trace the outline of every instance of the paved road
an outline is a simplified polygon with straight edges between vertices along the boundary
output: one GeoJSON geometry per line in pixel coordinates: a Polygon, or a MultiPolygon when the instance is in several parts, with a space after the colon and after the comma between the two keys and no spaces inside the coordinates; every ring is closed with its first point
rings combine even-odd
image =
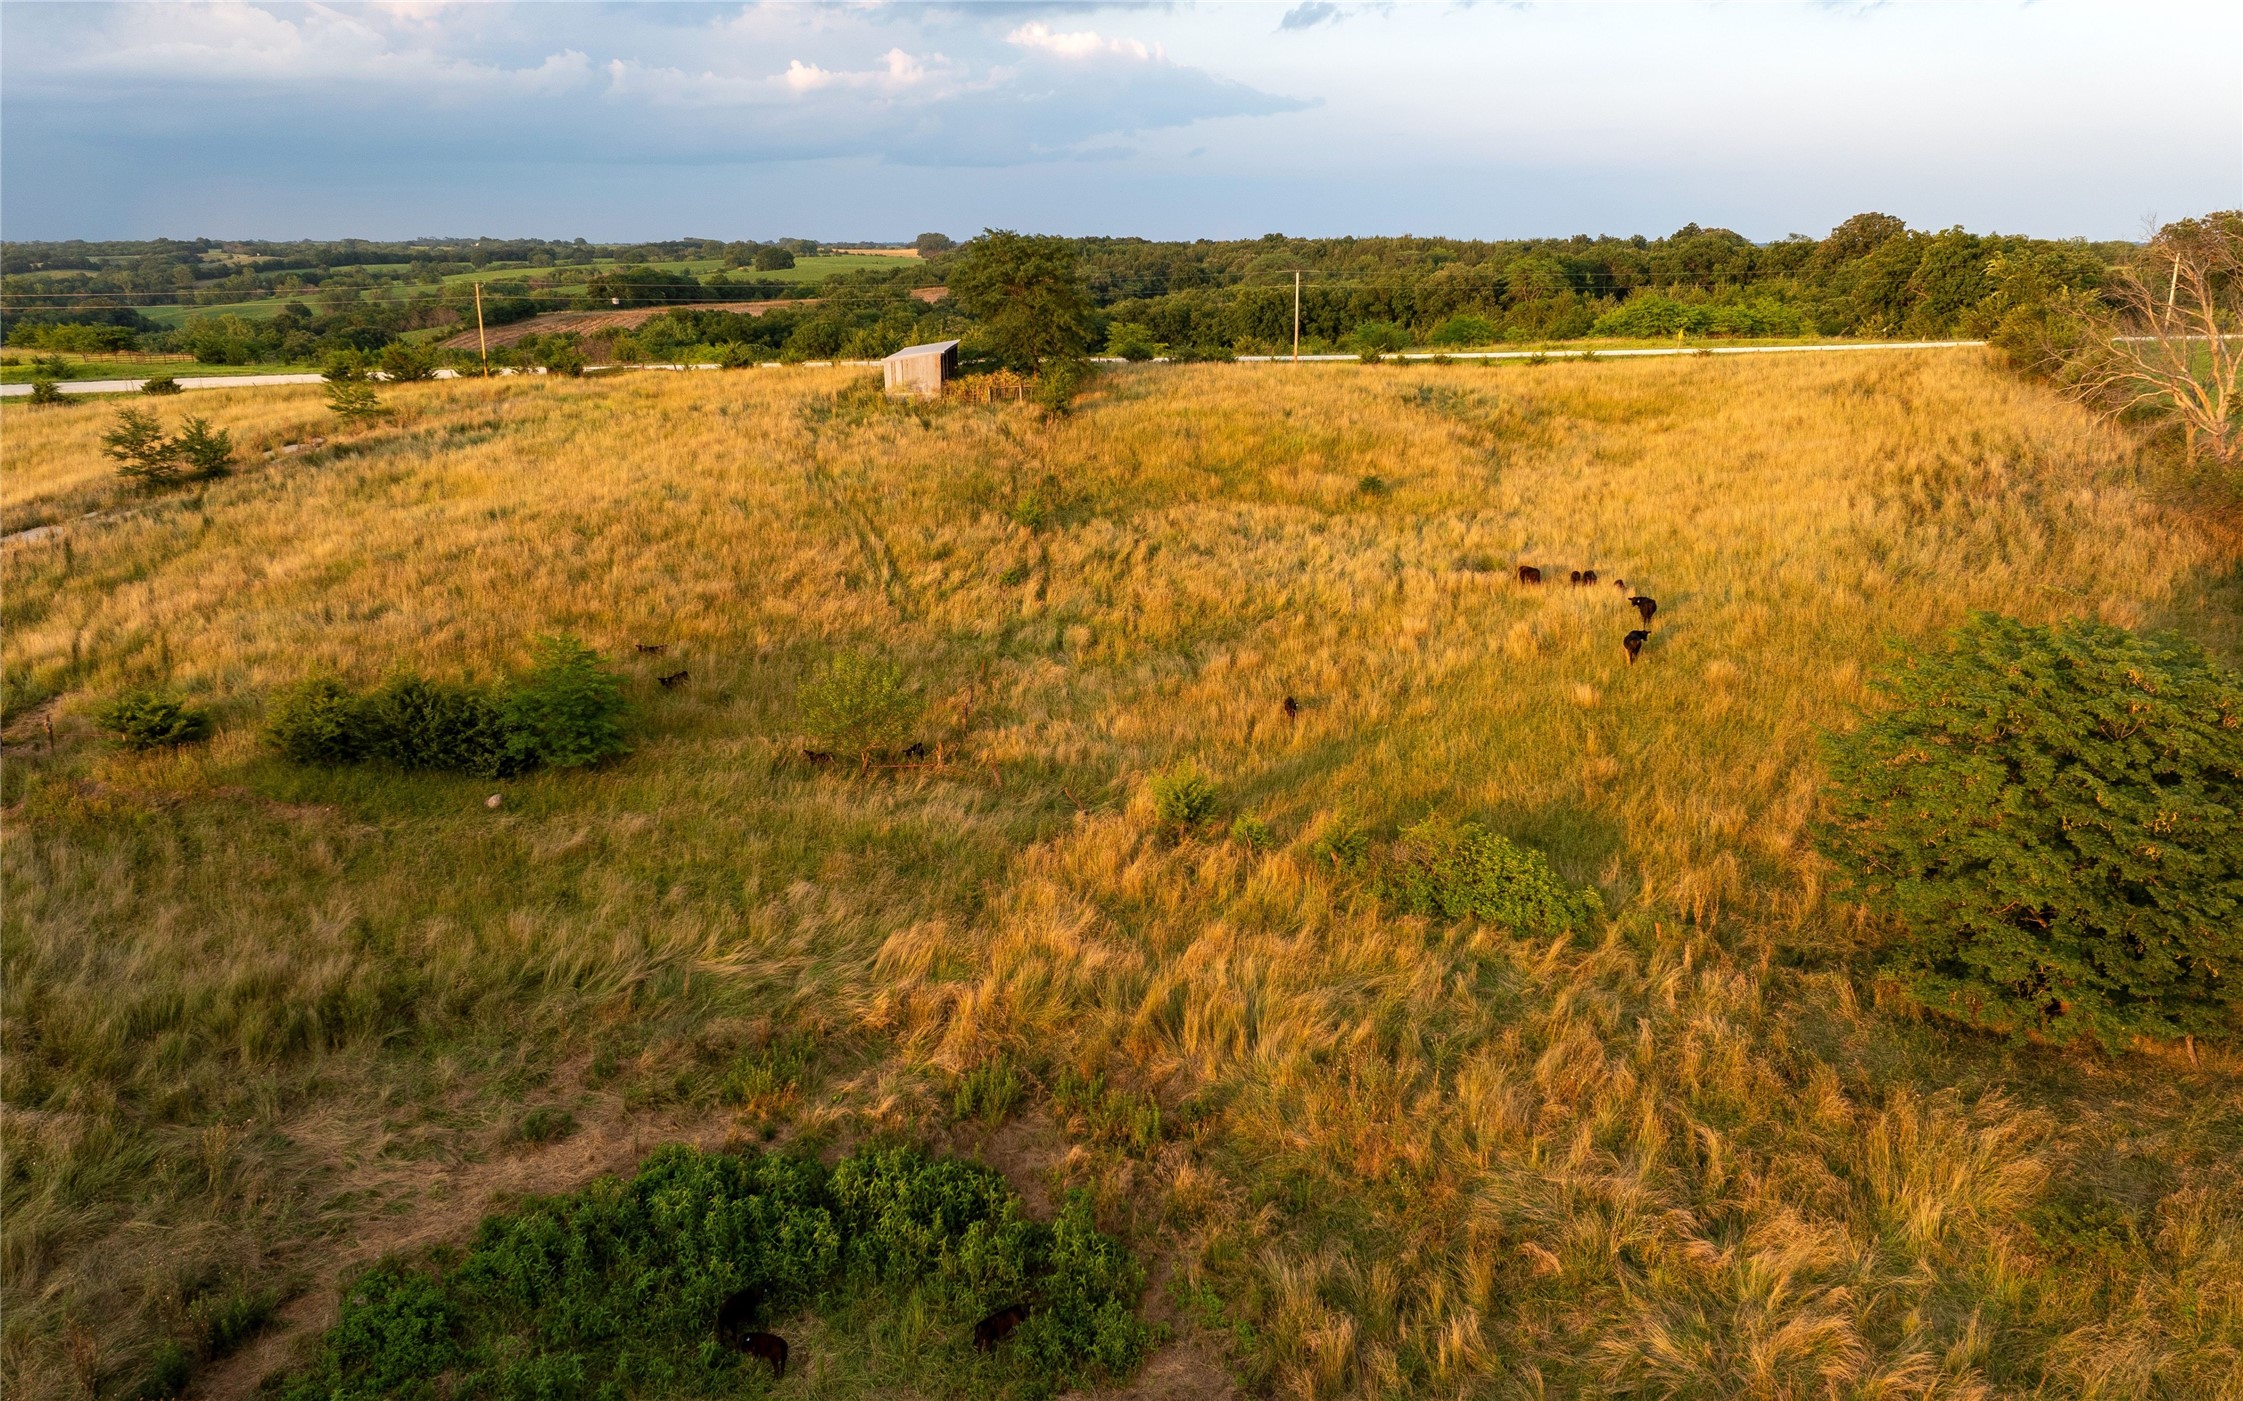
{"type": "MultiPolygon", "coordinates": [[[[1840,343],[1760,346],[1701,347],[1697,346],[1647,348],[1520,351],[1416,352],[1395,354],[1389,358],[1406,361],[1429,361],[1439,357],[1454,360],[1509,360],[1579,358],[1609,359],[1693,355],[1729,355],[1960,348],[1984,347],[1988,342],[1980,340],[1840,343]]],[[[1300,355],[1300,361],[1354,361],[1361,357],[1352,354],[1300,355]]],[[[1236,360],[1269,363],[1291,361],[1291,356],[1240,356],[1236,360]]]]}
{"type": "MultiPolygon", "coordinates": [[[[1452,360],[1606,359],[1700,355],[1733,355],[1964,348],[1984,347],[1987,343],[1976,339],[1946,341],[1882,342],[1754,346],[1514,351],[1410,352],[1391,356],[1396,360],[1422,362],[1440,358],[1452,360]]],[[[324,378],[316,373],[294,374],[182,377],[177,380],[183,389],[192,389],[317,384],[324,378]]],[[[145,379],[70,381],[57,386],[67,394],[136,393],[145,379]]],[[[661,364],[630,367],[588,366],[590,374],[621,368],[664,370],[712,370],[720,367],[713,364],[661,364]]],[[[1299,356],[1301,362],[1351,362],[1360,358],[1350,353],[1299,356]]],[[[836,365],[876,366],[878,361],[804,362],[802,368],[821,368],[836,365]]],[[[25,396],[31,392],[28,384],[0,385],[0,396],[25,396]]],[[[1238,362],[1275,363],[1291,361],[1291,356],[1239,356],[1238,362]]],[[[454,370],[437,370],[436,378],[459,377],[454,370]]],[[[1125,363],[1113,357],[1094,357],[1105,363],[1125,363]]],[[[779,362],[768,362],[760,368],[779,368],[779,362]]],[[[521,373],[515,370],[499,370],[499,375],[521,373]]],[[[1169,363],[1164,356],[1149,363],[1169,363]]]]}

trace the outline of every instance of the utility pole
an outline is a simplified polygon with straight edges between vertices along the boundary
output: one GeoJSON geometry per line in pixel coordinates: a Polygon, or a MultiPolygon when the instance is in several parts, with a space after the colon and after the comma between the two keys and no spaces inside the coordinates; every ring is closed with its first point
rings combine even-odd
{"type": "Polygon", "coordinates": [[[481,285],[479,280],[472,283],[474,294],[479,344],[482,363],[483,377],[488,379],[490,375],[487,346],[482,308],[481,285]]]}
{"type": "Polygon", "coordinates": [[[1293,363],[1297,365],[1299,360],[1300,323],[1301,319],[1301,271],[1296,269],[1294,273],[1293,326],[1293,363]]]}

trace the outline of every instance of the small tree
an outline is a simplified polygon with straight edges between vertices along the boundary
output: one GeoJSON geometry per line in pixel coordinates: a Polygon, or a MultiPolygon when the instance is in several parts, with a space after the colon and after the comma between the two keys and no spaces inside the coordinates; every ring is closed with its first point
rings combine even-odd
{"type": "Polygon", "coordinates": [[[34,406],[56,406],[74,402],[72,396],[63,393],[55,379],[40,376],[30,381],[29,403],[34,406]]]}
{"type": "Polygon", "coordinates": [[[1819,843],[1866,904],[1901,927],[1886,962],[1928,1006],[1976,1026],[2118,1041],[2133,1033],[2173,1036],[2216,1030],[2243,996],[2243,689],[2193,645],[2080,621],[2054,629],[1978,614],[1942,648],[1907,651],[1878,684],[1892,707],[1829,745],[1831,802],[1819,843]]]}
{"type": "Polygon", "coordinates": [[[373,387],[354,376],[346,378],[330,378],[325,391],[326,404],[346,426],[355,427],[367,425],[388,416],[391,411],[382,405],[373,387]]]}
{"type": "Polygon", "coordinates": [[[120,411],[114,425],[100,436],[104,454],[118,463],[118,475],[150,488],[168,484],[177,480],[183,470],[177,444],[165,436],[160,423],[152,412],[128,408],[120,411]]]}
{"type": "Polygon", "coordinates": [[[503,700],[502,717],[508,754],[516,768],[589,766],[627,751],[621,722],[626,709],[620,678],[574,637],[550,635],[536,642],[534,666],[510,685],[503,700]]]}
{"type": "Polygon", "coordinates": [[[170,442],[169,448],[188,476],[198,479],[213,479],[227,475],[232,470],[235,449],[229,431],[213,430],[206,419],[198,416],[186,419],[179,435],[170,442]]]}
{"type": "Polygon", "coordinates": [[[938,232],[929,232],[918,235],[914,242],[914,247],[922,257],[930,257],[936,254],[948,251],[956,246],[954,240],[938,232]]]}
{"type": "Polygon", "coordinates": [[[1073,357],[1082,355],[1092,340],[1092,319],[1087,293],[1077,273],[1075,247],[1069,240],[1054,236],[1025,236],[1008,230],[986,230],[960,253],[947,281],[952,295],[981,326],[995,352],[1014,368],[1030,369],[1047,357],[1073,357]]]}
{"type": "Polygon", "coordinates": [[[152,377],[142,383],[141,392],[145,395],[159,397],[173,395],[183,392],[182,387],[175,377],[166,375],[152,377]]]}

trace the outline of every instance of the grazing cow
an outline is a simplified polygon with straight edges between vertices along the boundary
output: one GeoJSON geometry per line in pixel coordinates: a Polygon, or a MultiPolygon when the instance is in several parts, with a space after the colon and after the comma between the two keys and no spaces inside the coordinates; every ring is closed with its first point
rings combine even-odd
{"type": "Polygon", "coordinates": [[[1542,580],[1542,572],[1538,567],[1527,565],[1519,565],[1517,572],[1518,582],[1529,584],[1540,584],[1542,580]]]}
{"type": "Polygon", "coordinates": [[[1636,607],[1643,622],[1648,624],[1657,610],[1656,600],[1646,596],[1638,595],[1631,595],[1627,601],[1636,607]]]}
{"type": "Polygon", "coordinates": [[[1582,571],[1573,569],[1570,573],[1570,583],[1575,586],[1581,586],[1584,582],[1584,577],[1582,571]]]}
{"type": "Polygon", "coordinates": [[[902,757],[906,759],[916,759],[923,758],[928,752],[924,743],[915,741],[903,751],[902,757]]]}
{"type": "Polygon", "coordinates": [[[635,648],[636,652],[643,655],[660,655],[666,652],[666,644],[656,644],[636,643],[635,648]]]}
{"type": "Polygon", "coordinates": [[[1615,586],[1624,596],[1628,590],[1628,582],[1624,579],[1615,579],[1615,586]]]}
{"type": "Polygon", "coordinates": [[[677,672],[657,677],[659,684],[666,689],[674,688],[689,679],[689,670],[682,669],[677,672]]]}
{"type": "Polygon", "coordinates": [[[738,1346],[740,1350],[769,1364],[776,1379],[784,1379],[790,1347],[783,1337],[766,1331],[756,1331],[745,1335],[738,1346]]]}
{"type": "Polygon", "coordinates": [[[1593,569],[1581,571],[1578,582],[1585,585],[1592,585],[1598,582],[1598,573],[1593,569]]]}
{"type": "Polygon", "coordinates": [[[1288,695],[1283,698],[1282,707],[1283,712],[1288,719],[1296,718],[1301,708],[1294,696],[1288,695]]]}
{"type": "Polygon", "coordinates": [[[802,754],[806,761],[815,766],[830,763],[834,756],[830,752],[811,749],[806,746],[802,749],[802,754]]]}
{"type": "Polygon", "coordinates": [[[1628,656],[1629,664],[1633,665],[1649,635],[1646,630],[1635,630],[1627,633],[1622,642],[1628,656]]]}
{"type": "Polygon", "coordinates": [[[1026,1303],[1015,1303],[993,1313],[976,1325],[973,1336],[976,1349],[985,1352],[990,1351],[1012,1334],[1027,1316],[1028,1310],[1026,1303]]]}

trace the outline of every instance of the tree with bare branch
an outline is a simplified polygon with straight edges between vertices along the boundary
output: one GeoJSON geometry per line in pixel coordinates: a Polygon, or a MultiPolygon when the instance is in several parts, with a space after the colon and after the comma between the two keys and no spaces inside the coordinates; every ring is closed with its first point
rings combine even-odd
{"type": "Polygon", "coordinates": [[[2191,461],[2207,455],[2223,469],[2236,468],[2243,457],[2243,212],[2230,211],[2166,225],[2145,247],[2140,258],[2113,270],[2098,303],[2084,313],[2084,333],[2072,349],[2066,380],[2083,400],[2114,417],[2145,412],[2180,424],[2191,461]]]}

